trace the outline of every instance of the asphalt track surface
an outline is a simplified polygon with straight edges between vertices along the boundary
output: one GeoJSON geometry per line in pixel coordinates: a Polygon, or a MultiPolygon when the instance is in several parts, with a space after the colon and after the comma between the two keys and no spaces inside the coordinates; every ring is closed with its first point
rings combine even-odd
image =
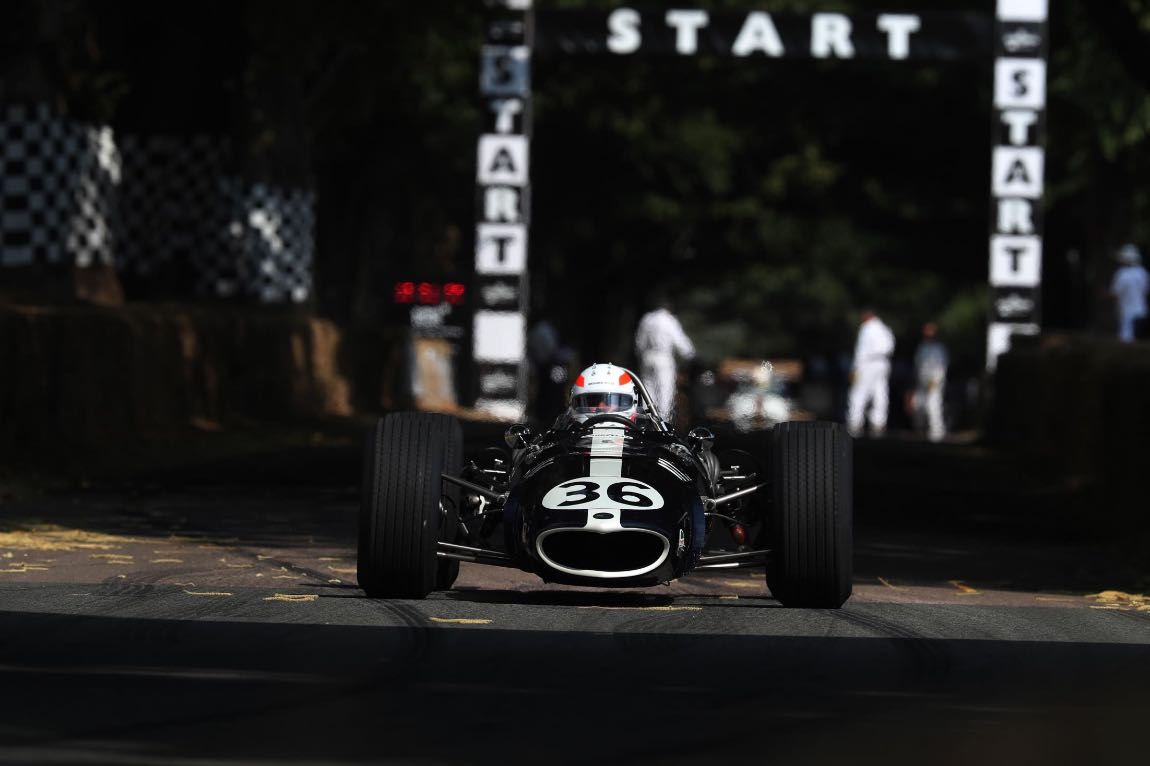
{"type": "Polygon", "coordinates": [[[1150,702],[1150,603],[1136,590],[1146,582],[1118,565],[1082,525],[1058,516],[1058,495],[1040,482],[1020,482],[1015,468],[973,449],[892,442],[857,445],[856,594],[843,610],[788,610],[771,599],[760,572],[716,571],[654,589],[619,592],[549,586],[515,571],[465,565],[456,588],[422,601],[371,601],[355,585],[356,452],[350,448],[303,451],[159,479],[43,495],[0,505],[0,763],[671,763],[737,761],[760,763],[1145,763],[1150,702]]]}

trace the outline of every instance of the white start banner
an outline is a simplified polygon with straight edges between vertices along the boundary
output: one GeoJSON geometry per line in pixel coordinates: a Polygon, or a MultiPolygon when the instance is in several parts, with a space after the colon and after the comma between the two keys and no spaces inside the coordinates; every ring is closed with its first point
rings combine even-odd
{"type": "Polygon", "coordinates": [[[768,59],[795,58],[853,60],[953,60],[985,56],[990,49],[992,28],[984,14],[938,11],[921,12],[893,11],[788,13],[758,9],[746,11],[694,8],[689,5],[651,6],[628,5],[602,10],[547,9],[539,11],[535,51],[539,53],[600,54],[615,56],[659,55],[680,56],[721,56],[768,59]]]}
{"type": "Polygon", "coordinates": [[[502,0],[485,22],[486,44],[481,48],[480,89],[485,105],[486,130],[478,139],[476,158],[477,197],[474,259],[476,308],[472,322],[472,379],[476,408],[503,419],[520,420],[525,410],[527,375],[525,355],[530,163],[532,25],[533,13],[531,0],[502,0]]]}
{"type": "Polygon", "coordinates": [[[996,19],[996,57],[994,69],[994,128],[991,170],[991,204],[989,248],[990,319],[988,328],[986,366],[993,371],[999,355],[1010,349],[1011,336],[1037,334],[1040,330],[1042,257],[1043,247],[1041,216],[1045,169],[1044,131],[1047,71],[1046,52],[1047,0],[998,0],[996,19]]]}

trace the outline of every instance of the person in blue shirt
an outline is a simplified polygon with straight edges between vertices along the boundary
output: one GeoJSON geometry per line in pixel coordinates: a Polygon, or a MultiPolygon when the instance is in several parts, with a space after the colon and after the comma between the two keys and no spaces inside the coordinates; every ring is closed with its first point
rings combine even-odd
{"type": "Polygon", "coordinates": [[[934,322],[927,322],[922,329],[922,340],[916,350],[914,361],[916,380],[916,390],[914,396],[914,406],[916,411],[925,414],[929,439],[934,442],[940,441],[946,434],[943,407],[945,385],[949,360],[946,348],[938,338],[938,328],[934,322]]]}

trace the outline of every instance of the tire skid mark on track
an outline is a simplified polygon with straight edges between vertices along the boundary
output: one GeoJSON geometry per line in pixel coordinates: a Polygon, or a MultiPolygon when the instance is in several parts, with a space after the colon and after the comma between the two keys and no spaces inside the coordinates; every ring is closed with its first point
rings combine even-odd
{"type": "Polygon", "coordinates": [[[883,638],[894,639],[893,644],[898,650],[900,655],[910,662],[906,675],[906,680],[921,682],[937,682],[952,676],[953,666],[951,659],[938,642],[924,634],[901,625],[896,622],[852,609],[828,610],[832,617],[860,627],[867,628],[877,633],[883,638]]]}
{"type": "Polygon", "coordinates": [[[363,682],[356,687],[365,692],[370,691],[380,686],[399,684],[405,687],[417,680],[431,652],[437,633],[427,616],[416,607],[400,601],[367,599],[362,601],[373,611],[387,616],[389,623],[398,622],[400,640],[393,650],[380,657],[374,666],[365,670],[363,682]]]}
{"type": "Polygon", "coordinates": [[[648,658],[655,656],[670,658],[683,653],[685,645],[690,639],[689,635],[678,633],[679,629],[690,627],[694,618],[681,612],[661,613],[654,613],[646,609],[644,614],[619,622],[612,630],[612,637],[623,653],[648,658]]]}

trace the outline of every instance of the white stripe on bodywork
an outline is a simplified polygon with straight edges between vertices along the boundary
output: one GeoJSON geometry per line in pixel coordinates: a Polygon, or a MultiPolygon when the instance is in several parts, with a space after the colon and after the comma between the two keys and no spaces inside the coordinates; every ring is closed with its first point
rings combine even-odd
{"type": "MultiPolygon", "coordinates": [[[[589,466],[589,477],[601,477],[616,478],[621,477],[622,457],[624,442],[623,426],[607,425],[597,427],[593,430],[589,466]]],[[[588,520],[585,528],[590,531],[602,532],[621,531],[620,512],[617,508],[609,510],[588,511],[588,520]],[[596,520],[595,515],[605,515],[609,513],[610,518],[596,520]]]]}
{"type": "Polygon", "coordinates": [[[588,476],[593,477],[621,477],[622,458],[624,443],[624,426],[607,425],[605,426],[596,426],[593,431],[592,436],[588,476]]]}

